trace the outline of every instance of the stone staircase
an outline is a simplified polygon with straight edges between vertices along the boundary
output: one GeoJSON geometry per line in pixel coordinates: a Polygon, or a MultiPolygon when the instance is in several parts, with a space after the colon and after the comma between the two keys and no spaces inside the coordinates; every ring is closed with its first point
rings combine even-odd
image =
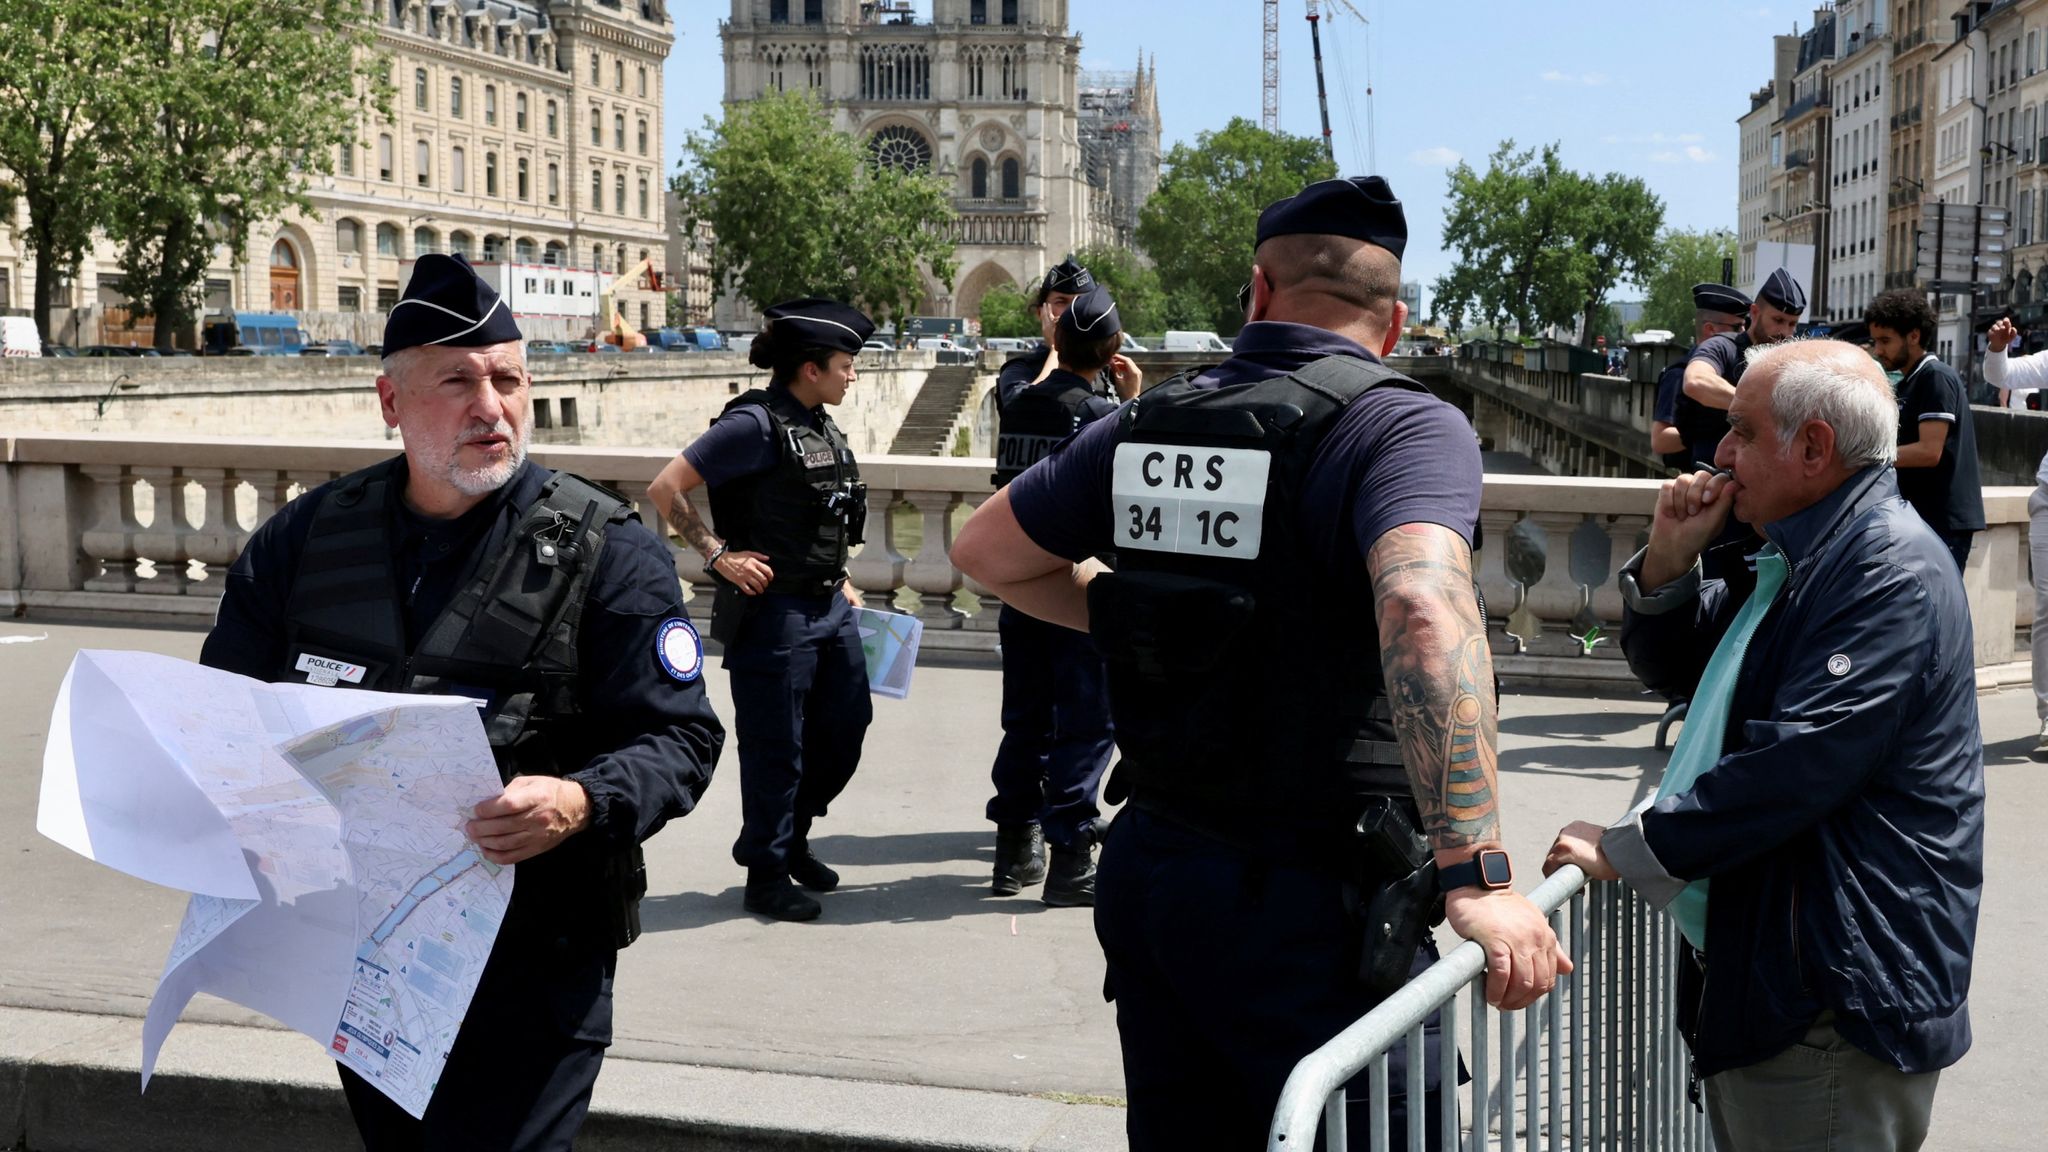
{"type": "Polygon", "coordinates": [[[948,455],[951,450],[951,439],[962,409],[972,396],[977,367],[972,364],[934,366],[912,403],[889,450],[890,455],[936,457],[948,455]]]}

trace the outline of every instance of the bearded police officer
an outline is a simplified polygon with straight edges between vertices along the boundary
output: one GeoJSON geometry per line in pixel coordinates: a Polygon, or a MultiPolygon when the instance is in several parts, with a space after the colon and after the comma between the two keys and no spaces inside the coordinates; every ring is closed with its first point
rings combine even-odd
{"type": "MultiPolygon", "coordinates": [[[[1685,400],[1683,382],[1688,360],[1680,359],[1660,373],[1652,430],[1652,446],[1668,467],[1685,472],[1695,471],[1699,464],[1679,424],[1679,409],[1682,402],[1689,402],[1697,410],[1698,403],[1685,400]]],[[[1717,335],[1739,333],[1753,304],[1746,295],[1731,287],[1714,283],[1701,283],[1691,289],[1695,305],[1695,348],[1717,335]]]]}
{"type": "Polygon", "coordinates": [[[740,755],[744,823],[732,855],[748,872],[743,905],[749,910],[784,922],[815,920],[822,906],[796,886],[829,893],[840,879],[809,847],[810,829],[851,780],[872,715],[865,661],[853,612],[861,600],[845,573],[849,550],[862,542],[867,490],[845,439],[824,408],[840,404],[857,377],[854,358],[875,329],[869,318],[845,304],[811,297],[770,308],[748,355],[755,366],[771,371],[770,384],[733,399],[707,431],[666,467],[647,492],[680,536],[704,557],[706,569],[720,585],[711,630],[725,647],[740,755]],[[704,524],[687,496],[707,484],[717,534],[704,524]]]}
{"type": "Polygon", "coordinates": [[[506,786],[502,795],[478,805],[465,830],[492,863],[518,866],[509,910],[426,1113],[417,1121],[345,1067],[339,1075],[368,1149],[568,1149],[581,1124],[612,1028],[612,985],[617,953],[635,938],[645,878],[639,843],[693,807],[708,782],[725,737],[700,684],[701,646],[682,609],[671,554],[616,493],[526,460],[531,398],[521,336],[504,302],[460,256],[424,255],[388,319],[378,391],[385,422],[401,431],[405,454],[303,494],[260,527],[231,569],[203,663],[268,680],[321,682],[319,668],[346,665],[345,687],[476,696],[506,786]]]}
{"type": "MultiPolygon", "coordinates": [[[[1299,1059],[1357,1019],[1428,956],[1426,926],[1440,886],[1451,927],[1487,948],[1489,1001],[1519,1009],[1547,990],[1570,964],[1536,908],[1514,892],[1500,840],[1491,663],[1468,550],[1482,483],[1477,443],[1460,413],[1381,365],[1407,317],[1398,296],[1406,220],[1386,181],[1376,177],[1318,182],[1261,215],[1246,324],[1229,361],[1191,380],[1163,385],[1073,438],[976,511],[957,540],[955,563],[1006,601],[1039,618],[1089,632],[1108,662],[1117,741],[1124,758],[1106,791],[1130,793],[1101,850],[1095,919],[1122,1039],[1132,1148],[1257,1147],[1285,1078],[1299,1059]],[[1112,573],[1090,558],[1108,550],[1117,562],[1112,573]]],[[[1404,1116],[1411,1077],[1438,1107],[1434,1056],[1420,1069],[1394,1069],[1390,1107],[1404,1116]]]]}
{"type": "Polygon", "coordinates": [[[1727,412],[1745,367],[1750,347],[1772,345],[1791,338],[1806,306],[1805,291],[1786,269],[1779,268],[1768,277],[1753,302],[1747,305],[1748,323],[1741,332],[1724,333],[1702,340],[1689,358],[1684,371],[1682,393],[1676,406],[1677,424],[1685,440],[1694,469],[1712,469],[1716,450],[1728,429],[1727,412]]]}
{"type": "MultiPolygon", "coordinates": [[[[1056,907],[1093,904],[1095,877],[1093,850],[1102,829],[1097,791],[1114,747],[1104,667],[1087,635],[1045,622],[1005,605],[998,616],[1003,666],[1002,740],[991,775],[995,790],[986,815],[999,829],[991,891],[1006,896],[1044,880],[1043,901],[1056,907]],[[1052,846],[1050,871],[1045,860],[1045,843],[1052,846]]],[[[1016,389],[1003,398],[994,483],[1003,487],[1081,427],[1116,411],[1116,404],[1096,393],[1090,377],[1106,368],[1135,395],[1143,377],[1128,359],[1115,355],[1123,333],[1115,302],[1105,289],[1095,285],[1072,299],[1053,326],[1051,367],[1040,381],[1016,389]]]]}

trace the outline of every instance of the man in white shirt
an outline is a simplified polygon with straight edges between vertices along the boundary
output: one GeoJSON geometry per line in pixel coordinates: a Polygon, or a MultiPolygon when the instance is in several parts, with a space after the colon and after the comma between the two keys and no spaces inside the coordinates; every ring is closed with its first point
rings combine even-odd
{"type": "MultiPolygon", "coordinates": [[[[2032,679],[2037,702],[2037,717],[2044,723],[2034,757],[2048,757],[2048,456],[2044,456],[2037,472],[2037,487],[2029,502],[2030,523],[2029,544],[2035,603],[2032,655],[2032,679]]],[[[1985,381],[2000,390],[2000,406],[2026,409],[2025,398],[2048,387],[2048,351],[2009,359],[2006,352],[2019,336],[2014,323],[2008,318],[1999,320],[1988,332],[1988,353],[1984,365],[1985,381]]]]}

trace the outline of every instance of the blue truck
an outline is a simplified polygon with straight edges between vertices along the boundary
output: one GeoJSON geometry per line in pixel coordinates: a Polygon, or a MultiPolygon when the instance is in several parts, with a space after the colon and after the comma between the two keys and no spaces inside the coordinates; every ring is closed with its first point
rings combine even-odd
{"type": "Polygon", "coordinates": [[[217,314],[206,319],[202,328],[201,355],[252,355],[297,356],[307,342],[296,318],[286,313],[237,311],[217,314]]]}

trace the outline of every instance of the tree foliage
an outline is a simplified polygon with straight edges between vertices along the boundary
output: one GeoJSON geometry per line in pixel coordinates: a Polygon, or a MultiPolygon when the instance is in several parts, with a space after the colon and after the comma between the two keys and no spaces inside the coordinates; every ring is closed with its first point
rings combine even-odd
{"type": "Polygon", "coordinates": [[[1660,239],[1658,257],[1646,282],[1647,298],[1639,329],[1664,329],[1677,335],[1682,342],[1691,340],[1695,310],[1691,290],[1695,284],[1721,282],[1724,260],[1734,261],[1739,253],[1735,235],[1727,231],[1704,232],[1679,230],[1666,232],[1660,239]]]}
{"type": "Polygon", "coordinates": [[[120,248],[125,291],[139,312],[156,316],[155,345],[168,351],[178,331],[191,329],[201,306],[205,273],[219,244],[242,259],[253,228],[290,210],[313,211],[304,191],[311,175],[332,173],[335,149],[355,144],[363,114],[388,102],[390,60],[375,52],[369,12],[359,0],[303,0],[285,9],[263,0],[139,0],[119,6],[129,38],[129,56],[115,90],[116,114],[99,127],[107,143],[109,177],[121,193],[112,199],[105,227],[120,248]]]}
{"type": "Polygon", "coordinates": [[[1033,296],[1013,286],[1005,284],[989,291],[982,299],[979,314],[982,336],[986,338],[1036,338],[1042,335],[1040,325],[1031,312],[1033,296]]]}
{"type": "Polygon", "coordinates": [[[0,207],[10,215],[17,199],[27,208],[28,226],[20,239],[37,256],[33,313],[38,330],[48,339],[53,291],[61,278],[75,275],[107,210],[110,187],[103,141],[95,126],[106,123],[114,111],[113,98],[128,40],[116,6],[88,0],[0,0],[0,207]]]}
{"type": "Polygon", "coordinates": [[[701,219],[712,225],[711,276],[717,295],[735,294],[758,309],[808,294],[856,302],[879,321],[908,314],[926,294],[926,275],[950,289],[955,274],[952,203],[948,184],[930,173],[909,173],[873,163],[859,140],[833,128],[823,107],[808,93],[789,92],[729,106],[722,122],[707,118],[704,131],[688,135],[684,163],[671,183],[683,206],[681,226],[689,235],[701,219]]]}
{"type": "Polygon", "coordinates": [[[1337,173],[1318,140],[1268,132],[1247,119],[1235,118],[1221,131],[1200,133],[1193,145],[1176,144],[1163,159],[1160,185],[1142,210],[1137,235],[1139,244],[1155,263],[1163,293],[1160,308],[1171,325],[1233,333],[1244,323],[1236,302],[1237,291],[1251,274],[1258,216],[1267,205],[1337,173]]]}
{"type": "Polygon", "coordinates": [[[1570,327],[1588,339],[1610,294],[1621,284],[1643,282],[1654,266],[1664,206],[1640,179],[1612,174],[1597,178],[1565,169],[1556,144],[1519,151],[1507,140],[1493,153],[1483,174],[1462,162],[1449,172],[1444,244],[1457,255],[1452,271],[1435,282],[1431,317],[1457,330],[1472,319],[1502,327],[1513,322],[1526,336],[1547,325],[1570,327]]]}

